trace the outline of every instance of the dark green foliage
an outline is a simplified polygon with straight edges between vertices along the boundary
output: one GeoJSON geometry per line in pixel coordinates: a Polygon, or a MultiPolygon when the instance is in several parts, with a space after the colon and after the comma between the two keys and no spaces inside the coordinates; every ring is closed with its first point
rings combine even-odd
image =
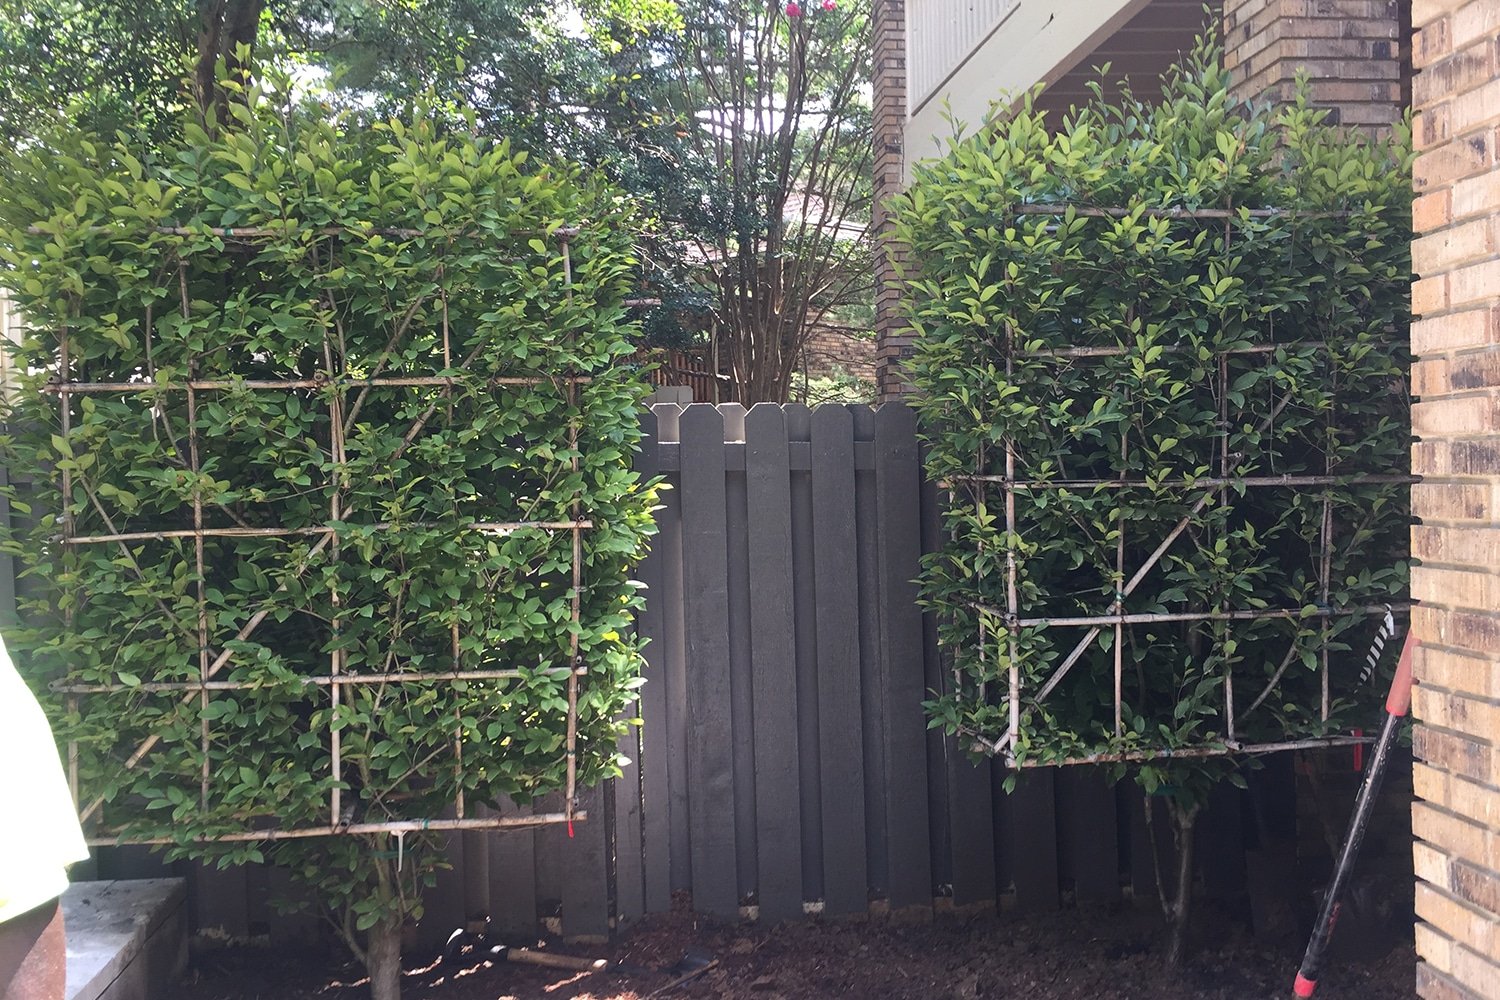
{"type": "MultiPolygon", "coordinates": [[[[1186,749],[1225,748],[1225,678],[1234,678],[1237,740],[1250,743],[1336,734],[1367,723],[1384,681],[1360,685],[1360,668],[1378,619],[1352,613],[1313,618],[1311,612],[1393,602],[1407,591],[1405,484],[1213,489],[1192,484],[1208,477],[1228,477],[1400,475],[1408,468],[1407,327],[1409,170],[1404,134],[1387,143],[1337,131],[1301,101],[1281,111],[1233,106],[1215,48],[1205,45],[1169,77],[1160,105],[1097,97],[1051,132],[1030,105],[921,167],[899,207],[898,239],[913,250],[908,316],[920,336],[911,370],[930,450],[928,473],[951,482],[947,546],[924,565],[924,597],[942,612],[942,641],[954,661],[954,683],[931,703],[934,723],[1032,765],[1097,753],[1147,757],[1186,749]],[[1122,605],[1124,612],[1201,614],[1274,608],[1304,609],[1290,620],[1150,622],[1123,627],[1123,720],[1114,728],[1115,627],[1107,625],[1045,703],[1035,695],[1087,630],[1074,627],[1021,627],[1012,640],[1007,613],[1007,553],[1015,554],[1019,619],[1110,614],[1117,593],[1184,518],[1187,528],[1122,605]],[[1015,490],[1015,533],[1008,534],[1002,485],[962,480],[967,475],[1005,476],[1007,443],[1014,447],[1014,478],[1039,485],[1015,490]],[[1123,218],[1017,212],[1024,205],[1122,207],[1123,218]],[[1012,655],[1020,666],[1020,739],[1007,749],[1012,655]],[[1152,217],[1149,210],[1233,208],[1230,219],[1152,217]],[[1064,347],[1124,348],[1112,357],[1042,357],[1037,352],[1064,347]],[[1331,669],[1327,719],[1323,718],[1320,662],[1325,642],[1331,669]],[[1258,708],[1249,708],[1286,661],[1291,664],[1258,708]],[[1128,480],[1127,489],[1057,483],[1099,480],[1128,480]],[[1325,505],[1332,524],[1330,547],[1322,545],[1325,505]],[[1270,353],[1225,353],[1270,344],[1270,353]],[[1123,575],[1115,563],[1123,531],[1123,575]]],[[[1137,771],[1148,792],[1165,783],[1188,804],[1202,795],[1152,765],[1137,771]]]]}
{"type": "Polygon", "coordinates": [[[34,533],[5,542],[32,580],[22,627],[7,636],[32,681],[120,687],[51,705],[59,739],[77,741],[84,802],[103,797],[106,827],[174,842],[180,855],[283,862],[319,887],[349,934],[418,912],[417,886],[438,861],[431,836],[408,836],[401,853],[389,835],[214,845],[200,839],[238,830],[328,825],[332,730],[341,736],[343,822],[435,818],[461,792],[472,807],[563,788],[573,579],[570,531],[479,531],[474,524],[528,521],[591,520],[582,548],[578,773],[585,784],[615,772],[620,716],[638,681],[639,650],[627,627],[639,597],[628,575],[651,525],[652,493],[630,469],[643,386],[622,359],[633,353],[624,302],[633,285],[633,217],[614,189],[568,166],[538,161],[423,114],[358,130],[253,89],[216,137],[191,124],[182,143],[144,160],[76,133],[11,159],[2,279],[31,322],[23,359],[35,373],[12,412],[5,467],[36,482],[24,498],[38,514],[34,533]],[[303,683],[328,674],[335,655],[343,672],[373,675],[520,668],[521,679],[348,685],[336,710],[327,687],[303,683]],[[205,698],[141,686],[200,679],[199,614],[206,616],[210,660],[234,654],[214,679],[251,685],[205,698]],[[58,376],[63,351],[71,381],[158,384],[160,391],[74,395],[64,428],[57,395],[36,390],[58,376]],[[195,497],[208,527],[308,529],[304,536],[208,538],[200,577],[193,538],[195,497]],[[56,540],[66,517],[74,535],[175,532],[179,535],[63,547],[56,540]],[[364,388],[355,379],[440,376],[452,385],[364,388]],[[194,394],[165,387],[190,378],[230,383],[194,394]],[[253,380],[304,380],[300,389],[254,390],[253,380]],[[123,761],[151,735],[161,742],[128,770],[123,761]],[[208,226],[270,231],[270,235],[213,235],[208,226]],[[566,266],[559,228],[578,225],[566,266]],[[571,399],[564,375],[588,376],[571,399]]]}

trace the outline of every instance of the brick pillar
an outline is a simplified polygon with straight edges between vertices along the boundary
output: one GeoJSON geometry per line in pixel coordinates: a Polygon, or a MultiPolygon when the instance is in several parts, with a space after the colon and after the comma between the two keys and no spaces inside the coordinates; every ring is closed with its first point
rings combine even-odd
{"type": "Polygon", "coordinates": [[[897,263],[906,259],[903,249],[887,242],[891,227],[883,207],[884,201],[903,190],[904,138],[907,110],[905,0],[873,0],[873,138],[874,200],[872,233],[875,243],[877,374],[880,401],[896,399],[909,390],[901,370],[901,359],[909,354],[912,338],[899,317],[900,288],[894,271],[897,263]]]}
{"type": "Polygon", "coordinates": [[[1421,560],[1413,575],[1413,633],[1423,642],[1416,659],[1414,844],[1419,995],[1430,1000],[1465,1000],[1500,997],[1500,166],[1495,152],[1500,134],[1500,0],[1425,0],[1414,4],[1415,189],[1412,297],[1413,391],[1419,400],[1413,408],[1413,471],[1425,479],[1413,488],[1413,553],[1421,560]]]}
{"type": "Polygon", "coordinates": [[[1280,102],[1292,99],[1297,72],[1307,71],[1312,104],[1331,109],[1331,119],[1338,124],[1378,128],[1397,122],[1408,101],[1406,63],[1401,50],[1402,38],[1409,35],[1409,4],[1400,0],[1223,0],[1225,59],[1236,94],[1246,100],[1280,102]]]}

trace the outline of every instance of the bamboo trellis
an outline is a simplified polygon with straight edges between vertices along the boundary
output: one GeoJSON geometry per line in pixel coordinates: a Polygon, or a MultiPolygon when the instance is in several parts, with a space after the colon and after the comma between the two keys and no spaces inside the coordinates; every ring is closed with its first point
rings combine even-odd
{"type": "MultiPolygon", "coordinates": [[[[595,525],[584,513],[581,494],[574,494],[568,520],[454,521],[454,529],[498,536],[527,530],[571,535],[570,657],[567,666],[533,669],[462,669],[459,624],[451,625],[452,670],[396,670],[385,673],[347,672],[338,642],[330,642],[327,673],[296,678],[305,691],[325,691],[332,710],[326,740],[330,781],[326,824],[287,827],[257,827],[209,835],[204,839],[226,842],[272,841],[333,835],[519,829],[587,820],[587,811],[577,807],[578,682],[589,672],[579,653],[585,533],[595,525]],[[356,686],[505,681],[540,676],[566,677],[566,783],[562,810],[508,815],[469,815],[460,781],[448,816],[425,816],[370,822],[357,821],[341,799],[344,776],[339,727],[333,724],[345,689],[356,686]]],[[[336,353],[325,323],[321,346],[326,378],[157,380],[153,370],[123,383],[75,380],[67,326],[57,329],[57,375],[43,388],[58,397],[62,435],[69,436],[73,397],[122,394],[181,395],[186,404],[188,465],[194,476],[190,529],[120,531],[96,494],[88,490],[92,511],[108,531],[81,533],[69,504],[75,480],[66,465],[59,473],[64,501],[56,542],[65,547],[115,545],[130,560],[127,543],[176,539],[192,541],[195,575],[197,680],[135,683],[83,684],[60,680],[50,685],[76,714],[81,697],[127,691],[180,694],[180,708],[196,702],[201,720],[200,801],[206,809],[214,779],[210,756],[212,724],[205,711],[214,693],[256,689],[257,682],[216,679],[234,659],[234,643],[247,641],[273,612],[268,602],[250,615],[231,640],[215,652],[209,627],[205,543],[211,539],[314,538],[290,576],[300,580],[320,553],[339,564],[341,524],[370,533],[443,526],[436,522],[348,522],[337,480],[346,475],[346,436],[370,390],[439,387],[451,405],[452,388],[477,384],[451,375],[382,375],[395,340],[368,377],[348,377],[335,370],[350,360],[336,353]],[[206,524],[200,461],[199,403],[202,395],[223,392],[286,392],[317,389],[326,395],[332,469],[328,524],[302,527],[217,527],[206,524]],[[358,392],[346,413],[346,393],[358,392]]],[[[488,387],[554,386],[565,393],[569,408],[567,435],[572,476],[578,480],[581,415],[577,388],[593,379],[570,368],[558,374],[493,377],[476,381],[488,387]]],[[[170,838],[127,835],[98,821],[104,797],[84,803],[79,794],[79,746],[74,740],[67,749],[69,779],[92,845],[174,843],[170,838]]],[[[287,235],[279,230],[157,227],[160,235],[221,237],[227,249],[254,249],[257,241],[287,235]]],[[[481,349],[455,359],[447,309],[447,290],[440,290],[442,354],[445,371],[466,369],[481,349]]],[[[567,297],[573,297],[572,241],[581,229],[566,227],[527,235],[555,238],[561,256],[567,297]]],[[[422,231],[399,229],[359,230],[325,227],[316,234],[332,240],[375,233],[404,238],[423,237],[422,231]]],[[[121,766],[132,771],[162,742],[159,732],[143,738],[121,766]]],[[[435,402],[412,422],[395,457],[412,444],[439,408],[435,402]]],[[[192,312],[185,264],[179,261],[177,276],[183,320],[192,312]]],[[[336,584],[331,591],[331,634],[338,638],[341,602],[336,584]]],[[[463,769],[462,730],[454,729],[453,767],[463,769]]],[[[160,599],[157,603],[168,622],[174,618],[160,599]]],[[[150,319],[147,315],[147,355],[150,359],[150,319]]],[[[284,579],[274,593],[285,592],[289,581],[284,579]]]]}
{"type": "MultiPolygon", "coordinates": [[[[996,740],[975,734],[974,752],[1002,755],[1009,767],[1026,767],[1256,754],[1370,743],[1372,738],[1352,734],[1257,742],[1241,740],[1236,730],[1233,669],[1223,671],[1224,732],[1224,739],[1196,747],[1096,753],[1062,759],[1018,758],[1015,749],[1023,733],[1026,705],[1039,705],[1052,694],[1108,627],[1113,629],[1113,725],[1116,738],[1123,733],[1122,632],[1127,625],[1152,623],[1315,619],[1321,622],[1318,649],[1322,722],[1330,716],[1329,620],[1341,616],[1381,616],[1409,609],[1409,601],[1336,608],[1328,607],[1333,526],[1330,502],[1325,491],[1319,537],[1320,601],[1319,607],[1126,613],[1123,603],[1155,569],[1194,520],[1216,497],[1223,503],[1229,489],[1305,488],[1410,484],[1419,481],[1411,475],[1372,474],[1336,475],[1330,466],[1323,475],[1235,476],[1233,470],[1245,455],[1228,451],[1227,408],[1231,357],[1265,355],[1288,349],[1327,349],[1325,342],[1309,339],[1225,346],[1213,352],[1220,427],[1216,474],[1155,483],[1129,479],[1025,479],[1016,477],[1017,443],[1012,434],[1004,437],[1004,475],[988,474],[984,444],[976,451],[976,473],[949,476],[942,486],[967,490],[982,515],[992,490],[1000,491],[1006,533],[1004,607],[971,600],[968,607],[977,613],[980,658],[984,658],[992,620],[1002,623],[1008,651],[1008,725],[996,740]],[[1132,489],[1173,487],[1197,498],[1143,562],[1127,575],[1124,513],[1117,524],[1113,578],[1115,594],[1108,607],[1093,615],[1028,616],[1023,613],[1018,586],[1016,495],[1047,491],[1132,489]],[[1081,628],[1085,630],[1056,669],[1033,691],[1026,690],[1019,653],[1023,628],[1081,628]]],[[[1012,205],[1018,216],[1079,216],[1109,219],[1132,217],[1223,222],[1227,250],[1231,223],[1241,219],[1339,218],[1348,212],[1294,213],[1278,209],[1251,210],[1226,207],[1143,209],[1045,204],[1012,205]]],[[[1082,345],[1021,349],[1015,330],[1003,330],[1005,375],[1011,381],[1018,361],[1092,362],[1129,355],[1133,347],[1082,345]]],[[[1249,708],[1255,709],[1272,693],[1296,656],[1295,641],[1249,708]]],[[[1291,400],[1284,396],[1261,422],[1257,432],[1267,431],[1291,400]]],[[[1198,350],[1184,345],[1153,345],[1166,355],[1198,350]]]]}

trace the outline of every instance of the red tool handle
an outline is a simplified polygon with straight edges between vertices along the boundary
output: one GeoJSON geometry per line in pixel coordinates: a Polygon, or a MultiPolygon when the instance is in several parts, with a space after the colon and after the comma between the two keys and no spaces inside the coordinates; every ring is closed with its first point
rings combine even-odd
{"type": "Polygon", "coordinates": [[[1386,712],[1393,716],[1402,717],[1408,713],[1412,698],[1414,650],[1419,641],[1413,636],[1409,636],[1403,647],[1385,706],[1386,712]]]}

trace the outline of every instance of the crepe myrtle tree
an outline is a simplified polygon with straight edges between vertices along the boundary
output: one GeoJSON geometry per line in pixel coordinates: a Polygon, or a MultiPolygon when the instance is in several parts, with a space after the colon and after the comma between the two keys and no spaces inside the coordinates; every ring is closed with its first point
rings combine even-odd
{"type": "Polygon", "coordinates": [[[1028,102],[915,169],[915,182],[896,203],[896,240],[912,249],[906,309],[917,335],[912,371],[932,477],[949,484],[945,545],[923,563],[923,600],[941,614],[940,638],[953,662],[952,681],[928,703],[933,723],[1021,766],[1092,760],[1135,779],[1151,802],[1164,800],[1177,850],[1176,877],[1159,879],[1172,963],[1180,960],[1191,908],[1194,826],[1210,791],[1222,781],[1243,782],[1235,748],[1344,734],[1369,719],[1383,687],[1358,669],[1378,622],[1365,611],[1404,596],[1407,580],[1405,470],[1410,439],[1404,337],[1409,266],[1407,130],[1382,140],[1336,129],[1302,97],[1280,110],[1234,102],[1216,45],[1202,40],[1152,102],[1096,87],[1093,99],[1054,124],[1028,102]],[[1086,630],[1053,622],[1130,615],[1086,630]]]}
{"type": "Polygon", "coordinates": [[[639,598],[628,574],[651,527],[652,489],[630,469],[641,395],[624,303],[634,275],[632,206],[609,185],[564,163],[540,162],[423,105],[367,128],[298,104],[286,79],[248,86],[225,77],[224,123],[188,120],[175,140],[142,159],[128,134],[114,145],[67,127],[5,154],[1,277],[28,319],[22,387],[8,413],[5,467],[32,484],[10,501],[31,516],[3,541],[32,582],[10,640],[26,675],[48,702],[58,738],[74,745],[81,801],[97,834],[167,844],[169,856],[282,865],[312,891],[384,1000],[400,995],[400,928],[422,914],[422,892],[442,863],[441,839],[421,826],[457,801],[493,807],[596,782],[617,772],[616,742],[641,663],[629,622],[639,598]],[[343,834],[262,839],[260,833],[335,829],[343,834]],[[79,383],[114,385],[110,392],[46,391],[79,383]],[[330,673],[364,678],[330,686],[330,673]]]}

